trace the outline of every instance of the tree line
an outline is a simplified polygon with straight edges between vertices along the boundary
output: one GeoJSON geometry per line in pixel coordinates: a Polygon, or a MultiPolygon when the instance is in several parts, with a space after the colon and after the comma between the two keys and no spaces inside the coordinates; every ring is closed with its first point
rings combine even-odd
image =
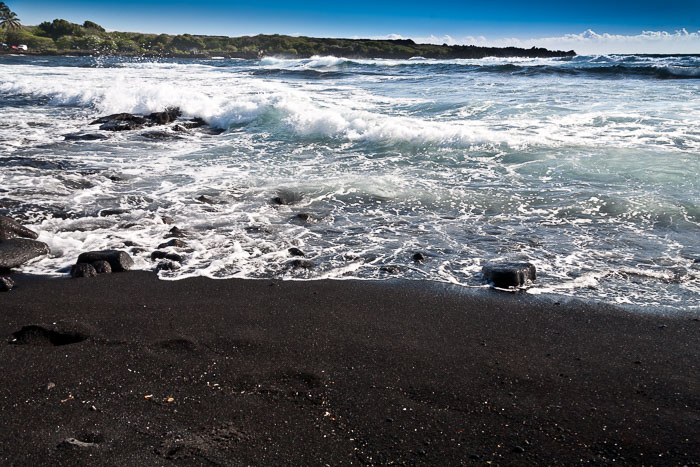
{"type": "Polygon", "coordinates": [[[181,34],[176,35],[109,31],[92,21],[86,21],[81,25],[62,19],[44,22],[36,26],[22,26],[16,15],[0,1],[0,42],[12,45],[26,44],[32,52],[51,54],[68,53],[167,56],[220,56],[246,58],[254,58],[265,55],[305,58],[317,55],[375,58],[408,58],[418,56],[429,58],[481,58],[489,56],[556,57],[575,55],[574,51],[552,51],[542,48],[525,49],[512,47],[500,48],[450,45],[417,44],[410,39],[388,40],[320,38],[282,35],[262,35],[235,37],[181,34]]]}

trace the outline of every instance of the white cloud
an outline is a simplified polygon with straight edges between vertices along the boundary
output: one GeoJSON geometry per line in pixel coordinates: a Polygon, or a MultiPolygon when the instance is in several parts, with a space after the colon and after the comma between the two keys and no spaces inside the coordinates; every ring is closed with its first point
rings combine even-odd
{"type": "MultiPolygon", "coordinates": [[[[512,46],[525,48],[538,47],[560,50],[574,50],[581,55],[618,53],[677,54],[700,53],[700,31],[694,32],[689,32],[684,29],[671,33],[664,31],[645,31],[638,35],[599,34],[589,29],[579,34],[568,34],[563,36],[525,39],[513,38],[488,39],[483,36],[466,36],[460,39],[456,39],[448,35],[441,36],[415,37],[409,37],[417,43],[424,43],[456,45],[471,45],[501,47],[512,46]]],[[[375,39],[402,39],[409,38],[397,34],[389,34],[375,39]]]]}

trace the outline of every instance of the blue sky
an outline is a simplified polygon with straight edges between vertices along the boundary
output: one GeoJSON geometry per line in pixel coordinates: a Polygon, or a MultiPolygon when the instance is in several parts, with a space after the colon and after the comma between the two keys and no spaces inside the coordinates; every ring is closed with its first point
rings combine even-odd
{"type": "MultiPolygon", "coordinates": [[[[523,41],[541,38],[556,38],[591,30],[598,34],[598,44],[603,41],[600,37],[636,37],[643,31],[665,31],[669,33],[684,29],[692,34],[700,31],[700,0],[631,1],[627,0],[548,1],[530,2],[522,0],[438,1],[393,0],[389,1],[356,0],[352,2],[317,0],[300,2],[288,1],[234,1],[212,0],[189,1],[177,0],[105,0],[99,1],[77,0],[6,0],[7,4],[15,11],[25,24],[37,24],[42,21],[62,18],[81,23],[88,18],[109,29],[145,32],[212,34],[234,36],[262,33],[296,34],[329,37],[382,37],[396,35],[438,42],[442,40],[458,43],[498,41],[516,39],[523,41]]],[[[700,50],[700,39],[685,38],[686,46],[700,50]]]]}

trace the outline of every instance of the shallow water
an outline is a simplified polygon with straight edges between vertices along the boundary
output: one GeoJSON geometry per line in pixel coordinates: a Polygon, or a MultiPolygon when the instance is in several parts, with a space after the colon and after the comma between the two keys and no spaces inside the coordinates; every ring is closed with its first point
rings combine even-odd
{"type": "Polygon", "coordinates": [[[80,251],[118,247],[132,252],[139,268],[153,269],[150,254],[172,227],[161,222],[165,215],[189,235],[181,269],[159,273],[165,278],[190,277],[378,278],[401,277],[482,286],[481,265],[492,260],[528,260],[537,266],[539,277],[529,293],[555,293],[653,309],[698,310],[700,284],[700,57],[602,56],[567,59],[401,60],[352,60],[330,57],[301,60],[136,60],[131,58],[0,57],[0,212],[23,219],[51,246],[53,255],[25,267],[28,272],[55,273],[74,262],[80,251]],[[151,113],[178,105],[187,117],[201,117],[224,134],[201,131],[175,132],[163,127],[120,133],[101,132],[88,124],[98,116],[120,112],[151,113]],[[316,266],[310,270],[290,268],[289,247],[299,247],[316,266]],[[77,132],[103,133],[106,140],[68,141],[63,136],[77,132]],[[294,201],[286,206],[271,202],[277,196],[294,201]],[[427,258],[422,264],[411,261],[417,251],[427,258]],[[103,209],[120,209],[125,212],[100,216],[103,209]],[[196,200],[204,193],[213,203],[196,200]]]}

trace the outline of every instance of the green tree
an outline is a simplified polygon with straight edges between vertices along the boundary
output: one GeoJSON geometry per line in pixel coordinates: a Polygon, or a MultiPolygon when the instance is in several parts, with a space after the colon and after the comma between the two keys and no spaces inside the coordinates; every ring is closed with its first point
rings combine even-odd
{"type": "Polygon", "coordinates": [[[10,11],[8,7],[3,3],[0,12],[0,27],[6,30],[14,30],[21,29],[22,27],[20,20],[14,12],[10,11]]]}
{"type": "Polygon", "coordinates": [[[91,21],[87,20],[83,23],[82,27],[86,29],[93,29],[99,32],[105,33],[105,29],[101,26],[96,23],[95,23],[91,21]]]}
{"type": "Polygon", "coordinates": [[[78,25],[62,19],[54,19],[53,22],[42,22],[38,27],[50,37],[55,40],[63,36],[79,36],[83,35],[83,29],[78,25]]]}

